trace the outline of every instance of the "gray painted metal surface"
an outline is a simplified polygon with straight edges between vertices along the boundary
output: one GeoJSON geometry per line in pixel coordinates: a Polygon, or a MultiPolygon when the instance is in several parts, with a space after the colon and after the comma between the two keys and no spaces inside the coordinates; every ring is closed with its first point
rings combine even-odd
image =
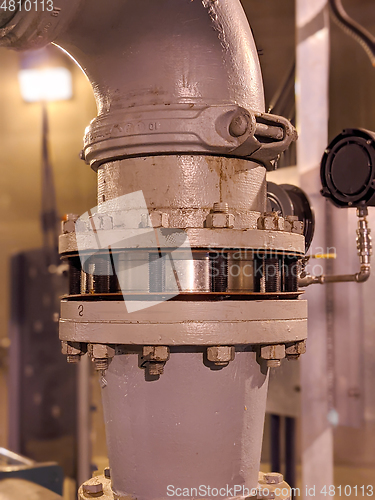
{"type": "Polygon", "coordinates": [[[203,364],[203,354],[195,352],[173,352],[166,366],[164,373],[158,381],[144,382],[144,372],[138,366],[138,356],[134,354],[115,356],[106,374],[107,385],[102,389],[110,464],[117,464],[112,470],[113,489],[116,493],[131,495],[139,500],[146,500],[167,498],[167,485],[178,487],[198,487],[202,484],[217,488],[236,483],[251,488],[257,486],[268,377],[261,373],[253,352],[238,352],[233,362],[220,370],[211,370],[203,364]]]}
{"type": "MultiPolygon", "coordinates": [[[[10,45],[19,49],[34,48],[53,41],[69,53],[80,65],[92,84],[98,107],[98,116],[88,127],[82,156],[99,172],[99,205],[112,201],[116,213],[116,197],[142,189],[150,212],[168,212],[150,214],[165,228],[166,221],[174,227],[187,228],[192,246],[208,249],[216,247],[279,249],[298,254],[304,254],[303,236],[282,231],[257,230],[257,220],[266,208],[265,169],[252,162],[220,158],[209,158],[196,154],[227,155],[254,160],[272,169],[274,159],[295,137],[294,128],[284,119],[264,114],[263,86],[258,57],[251,31],[239,1],[139,0],[128,1],[76,0],[56,0],[54,13],[25,16],[18,12],[9,31],[0,31],[0,45],[10,45]],[[228,223],[217,229],[216,216],[207,221],[208,213],[216,203],[229,204],[228,223]],[[176,153],[170,157],[152,158],[162,153],[176,153]],[[148,157],[129,159],[134,154],[148,157]]],[[[62,329],[69,324],[69,335],[84,334],[94,345],[97,332],[105,333],[104,343],[121,341],[133,327],[137,336],[125,340],[140,347],[152,339],[151,346],[166,341],[166,346],[185,345],[184,349],[174,350],[158,380],[145,381],[145,371],[138,366],[138,354],[119,354],[114,357],[102,382],[108,446],[114,491],[122,495],[129,494],[143,500],[167,498],[167,485],[199,487],[201,483],[217,487],[233,484],[257,487],[268,378],[256,361],[251,345],[239,351],[229,365],[218,370],[205,366],[202,347],[191,347],[192,342],[206,345],[249,342],[300,340],[306,337],[306,314],[304,301],[267,302],[175,303],[158,315],[156,307],[151,307],[139,324],[117,316],[116,303],[98,301],[94,303],[72,302],[62,329]],[[86,305],[94,316],[100,307],[101,314],[91,323],[84,317],[86,305]]],[[[74,249],[74,239],[63,235],[63,252],[74,249]]]]}
{"type": "Polygon", "coordinates": [[[98,169],[98,205],[104,200],[112,205],[114,211],[119,210],[117,199],[123,195],[142,190],[147,206],[152,214],[153,209],[169,215],[169,227],[203,227],[204,221],[215,202],[224,201],[228,204],[229,211],[235,216],[235,228],[255,228],[260,213],[266,211],[266,170],[257,163],[240,159],[197,155],[179,155],[175,156],[157,156],[134,158],[108,163],[98,169]]]}
{"type": "Polygon", "coordinates": [[[307,302],[302,300],[268,300],[264,301],[237,301],[205,302],[193,301],[179,302],[167,301],[143,310],[127,314],[123,301],[97,302],[63,301],[61,305],[60,336],[62,340],[81,342],[95,342],[140,345],[227,345],[291,342],[305,339],[307,334],[307,302]]]}

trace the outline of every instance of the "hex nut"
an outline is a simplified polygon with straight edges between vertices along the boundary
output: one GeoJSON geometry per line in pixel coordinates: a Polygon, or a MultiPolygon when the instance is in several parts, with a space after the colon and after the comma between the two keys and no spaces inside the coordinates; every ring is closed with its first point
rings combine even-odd
{"type": "Polygon", "coordinates": [[[61,226],[62,234],[66,234],[70,233],[75,232],[75,226],[76,222],[79,217],[75,214],[66,214],[63,220],[62,221],[61,226]]]}
{"type": "Polygon", "coordinates": [[[97,482],[93,483],[86,483],[82,485],[83,492],[88,495],[93,496],[98,496],[102,495],[104,491],[103,488],[103,484],[100,482],[97,482]]]}
{"type": "Polygon", "coordinates": [[[235,346],[214,346],[207,348],[207,359],[216,365],[221,366],[227,365],[227,364],[235,359],[235,346]]]}
{"type": "Polygon", "coordinates": [[[169,214],[163,212],[157,211],[155,211],[150,213],[150,222],[152,227],[156,228],[158,227],[169,228],[169,214]]]}
{"type": "Polygon", "coordinates": [[[286,356],[298,356],[305,353],[306,351],[306,340],[302,341],[301,341],[290,344],[287,344],[285,350],[286,356]]]}
{"type": "Polygon", "coordinates": [[[290,215],[285,217],[285,231],[290,232],[292,232],[293,224],[296,221],[298,221],[298,217],[296,216],[292,216],[290,215]]]}
{"type": "Polygon", "coordinates": [[[90,353],[92,357],[93,358],[97,359],[109,358],[113,358],[115,355],[115,349],[112,347],[108,345],[104,344],[91,344],[90,347],[90,353]]]}
{"type": "Polygon", "coordinates": [[[257,225],[258,229],[265,230],[269,230],[284,231],[285,227],[285,219],[279,216],[278,212],[273,212],[269,213],[266,213],[258,218],[257,225]]]}
{"type": "Polygon", "coordinates": [[[233,214],[227,213],[209,213],[206,218],[205,223],[205,227],[210,228],[233,228],[234,226],[235,219],[233,214]]]}
{"type": "Polygon", "coordinates": [[[82,344],[78,342],[71,342],[61,341],[61,351],[63,355],[70,356],[80,356],[84,354],[86,352],[82,344]]]}
{"type": "Polygon", "coordinates": [[[262,359],[269,360],[280,360],[284,358],[285,358],[285,345],[283,344],[279,344],[275,345],[269,345],[261,346],[260,351],[260,356],[262,359]]]}
{"type": "Polygon", "coordinates": [[[283,482],[283,475],[280,473],[265,473],[263,477],[266,483],[269,484],[279,484],[283,482]]]}
{"type": "Polygon", "coordinates": [[[105,478],[110,479],[111,477],[111,471],[109,467],[105,467],[104,470],[104,474],[105,478]]]}
{"type": "Polygon", "coordinates": [[[151,218],[150,220],[150,215],[145,213],[142,213],[141,216],[141,220],[139,224],[140,229],[141,228],[145,228],[152,227],[151,218]]]}
{"type": "Polygon", "coordinates": [[[296,220],[298,221],[294,221],[291,232],[294,233],[302,235],[304,231],[304,224],[302,221],[296,220]]]}
{"type": "Polygon", "coordinates": [[[169,347],[165,346],[144,346],[142,355],[144,359],[144,361],[152,361],[158,363],[164,363],[168,360],[170,356],[170,352],[169,347]]]}
{"type": "Polygon", "coordinates": [[[113,218],[105,214],[95,214],[90,217],[90,229],[93,230],[108,230],[113,229],[113,218]]]}

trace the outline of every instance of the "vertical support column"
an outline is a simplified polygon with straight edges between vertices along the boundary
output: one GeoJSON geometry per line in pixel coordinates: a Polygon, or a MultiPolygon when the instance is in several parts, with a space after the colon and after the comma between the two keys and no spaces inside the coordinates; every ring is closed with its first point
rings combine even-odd
{"type": "MultiPolygon", "coordinates": [[[[326,203],[319,193],[320,189],[319,167],[321,158],[328,141],[328,81],[329,59],[329,23],[327,7],[327,0],[296,0],[297,48],[297,78],[296,85],[298,142],[297,147],[298,166],[301,179],[301,187],[307,192],[315,209],[317,230],[312,246],[312,254],[318,249],[326,247],[326,203]]],[[[306,493],[306,488],[315,488],[315,498],[324,498],[320,491],[324,486],[333,484],[333,440],[332,429],[329,419],[330,406],[329,402],[330,386],[329,357],[327,353],[329,346],[326,312],[327,291],[324,287],[316,286],[307,291],[309,307],[309,333],[307,354],[301,359],[302,406],[302,446],[303,494],[305,498],[310,498],[306,493]]]]}

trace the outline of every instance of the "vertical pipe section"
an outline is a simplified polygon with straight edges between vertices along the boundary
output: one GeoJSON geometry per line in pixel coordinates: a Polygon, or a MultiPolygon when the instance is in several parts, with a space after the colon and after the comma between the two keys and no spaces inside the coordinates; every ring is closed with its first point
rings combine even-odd
{"type": "Polygon", "coordinates": [[[225,497],[244,495],[242,487],[250,489],[257,487],[268,383],[268,374],[262,372],[253,352],[241,351],[236,353],[235,360],[221,369],[211,369],[205,365],[202,350],[190,348],[178,353],[175,348],[165,366],[163,375],[157,380],[145,381],[144,370],[140,369],[138,355],[133,353],[115,356],[106,373],[107,385],[102,389],[103,405],[113,489],[116,494],[144,500],[163,499],[173,496],[177,488],[187,488],[186,498],[206,496],[200,489],[200,495],[192,489],[208,485],[212,488],[225,489],[238,485],[242,490],[221,495],[225,497]]]}
{"type": "MultiPolygon", "coordinates": [[[[312,246],[312,253],[319,249],[326,247],[325,210],[325,202],[319,193],[320,189],[319,167],[321,158],[328,141],[328,82],[329,60],[329,23],[327,7],[327,0],[296,0],[297,46],[297,79],[296,83],[297,125],[299,140],[297,145],[298,167],[301,178],[301,186],[307,193],[314,206],[317,224],[317,229],[312,246]]],[[[325,311],[326,297],[326,289],[312,287],[307,292],[309,307],[309,337],[307,343],[307,353],[301,359],[302,408],[302,447],[303,491],[306,495],[306,487],[315,487],[319,498],[321,489],[326,485],[333,485],[333,442],[332,429],[328,420],[329,414],[329,366],[327,354],[328,331],[325,311]]]]}

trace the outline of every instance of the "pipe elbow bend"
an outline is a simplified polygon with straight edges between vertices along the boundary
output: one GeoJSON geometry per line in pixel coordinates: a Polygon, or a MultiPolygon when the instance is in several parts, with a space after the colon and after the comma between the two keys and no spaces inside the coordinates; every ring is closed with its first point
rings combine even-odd
{"type": "Polygon", "coordinates": [[[364,268],[360,270],[360,272],[355,275],[355,281],[358,283],[362,283],[366,282],[369,278],[371,273],[370,268],[371,267],[364,267],[364,268]]]}
{"type": "Polygon", "coordinates": [[[17,2],[17,8],[13,11],[7,10],[0,13],[0,47],[5,47],[21,51],[26,50],[34,50],[39,49],[54,41],[62,32],[64,32],[74,18],[83,0],[53,0],[38,3],[32,2],[32,9],[26,10],[25,3],[17,2]]]}

